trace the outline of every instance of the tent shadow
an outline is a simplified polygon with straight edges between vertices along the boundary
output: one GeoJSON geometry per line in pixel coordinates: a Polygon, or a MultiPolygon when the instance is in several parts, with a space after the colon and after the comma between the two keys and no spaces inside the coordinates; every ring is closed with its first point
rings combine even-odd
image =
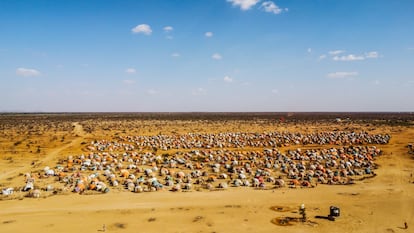
{"type": "Polygon", "coordinates": [[[317,215],[319,216],[315,216],[315,218],[320,219],[325,219],[331,221],[335,221],[335,218],[332,216],[323,216],[317,215]]]}

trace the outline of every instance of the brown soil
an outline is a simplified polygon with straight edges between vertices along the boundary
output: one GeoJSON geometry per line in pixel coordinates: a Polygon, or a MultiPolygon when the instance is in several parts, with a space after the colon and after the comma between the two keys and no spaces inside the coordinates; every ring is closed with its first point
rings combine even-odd
{"type": "Polygon", "coordinates": [[[23,173],[39,171],[46,166],[52,167],[61,159],[84,152],[84,144],[96,139],[109,139],[116,135],[155,135],[161,131],[166,134],[185,132],[238,132],[250,131],[263,132],[269,130],[305,132],[340,129],[366,130],[371,133],[389,133],[392,137],[390,144],[377,146],[385,152],[376,161],[379,167],[374,178],[359,181],[354,185],[320,185],[311,189],[296,189],[284,188],[264,190],[256,190],[252,188],[229,188],[224,191],[217,192],[205,191],[175,192],[163,191],[143,193],[136,193],[114,190],[107,194],[93,195],[82,195],[64,192],[38,199],[24,198],[22,193],[17,192],[10,197],[0,196],[0,232],[61,232],[102,232],[105,224],[106,232],[307,232],[409,232],[414,225],[414,157],[407,152],[406,144],[414,142],[414,130],[409,117],[399,121],[391,119],[391,123],[381,115],[377,122],[373,117],[339,123],[333,120],[301,119],[283,122],[272,119],[252,119],[200,120],[182,119],[171,121],[167,119],[144,119],[103,117],[99,121],[97,117],[79,116],[52,117],[48,116],[0,116],[0,188],[11,187],[21,187],[24,183],[23,173]],[[341,215],[334,222],[323,219],[316,219],[315,216],[327,216],[331,205],[341,207],[341,215]],[[306,206],[306,210],[309,222],[288,221],[281,224],[280,219],[294,219],[299,218],[298,208],[303,202],[306,206]],[[404,230],[404,221],[410,227],[404,230]]]}

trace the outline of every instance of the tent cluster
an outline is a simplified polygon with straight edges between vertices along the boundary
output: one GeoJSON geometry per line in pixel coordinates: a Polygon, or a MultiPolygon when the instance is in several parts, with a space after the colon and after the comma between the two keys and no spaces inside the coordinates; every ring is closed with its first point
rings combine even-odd
{"type": "MultiPolygon", "coordinates": [[[[374,160],[382,152],[374,146],[362,145],[358,144],[380,144],[387,143],[391,137],[387,135],[370,135],[364,132],[359,133],[334,131],[310,134],[290,133],[264,133],[260,134],[240,133],[205,134],[189,134],[178,136],[171,136],[159,135],[150,137],[140,136],[115,137],[122,142],[108,140],[92,141],[90,145],[85,145],[89,153],[74,156],[70,155],[65,159],[59,161],[57,166],[52,168],[46,167],[34,176],[30,174],[25,175],[26,184],[20,190],[27,192],[34,197],[40,197],[40,191],[35,189],[35,178],[43,179],[47,183],[50,178],[64,186],[63,191],[71,191],[77,193],[82,193],[86,191],[106,193],[113,189],[126,190],[139,193],[162,190],[181,191],[196,189],[226,189],[230,187],[251,187],[261,189],[285,187],[313,187],[318,184],[350,184],[356,179],[375,175],[373,171],[376,167],[374,160]],[[336,144],[319,149],[294,149],[283,152],[276,148],[277,143],[292,143],[297,144],[336,144]],[[160,154],[154,149],[144,152],[145,147],[165,148],[180,148],[177,152],[160,154]],[[252,147],[243,149],[235,149],[231,147],[252,147]],[[349,143],[358,145],[344,146],[339,145],[349,143]],[[253,150],[257,147],[266,148],[253,150]],[[224,149],[219,147],[229,147],[224,149]]],[[[2,194],[7,195],[13,194],[13,189],[3,189],[2,194]]],[[[45,190],[49,191],[54,190],[50,183],[45,190]]]]}
{"type": "Polygon", "coordinates": [[[197,188],[212,189],[225,189],[230,186],[237,187],[271,188],[287,186],[294,187],[312,187],[318,183],[323,184],[351,184],[354,178],[373,175],[373,169],[377,168],[373,160],[382,153],[374,146],[353,146],[339,148],[303,150],[299,149],[286,151],[288,153],[282,153],[276,148],[259,151],[205,150],[195,150],[188,152],[177,152],[171,155],[157,155],[152,152],[143,153],[132,151],[125,151],[121,153],[107,152],[92,152],[87,155],[70,156],[61,164],[57,166],[54,173],[58,180],[77,193],[82,193],[87,190],[92,190],[105,193],[109,191],[109,187],[115,187],[137,193],[162,190],[179,191],[197,188]]]}
{"type": "Polygon", "coordinates": [[[110,150],[115,151],[121,149],[133,151],[135,148],[146,149],[159,149],[163,150],[178,149],[193,149],[232,148],[259,147],[277,147],[293,145],[308,145],[312,144],[323,145],[353,145],[376,144],[387,144],[391,137],[387,134],[383,135],[379,134],[371,135],[366,132],[355,132],[332,131],[328,132],[324,132],[304,134],[300,133],[281,132],[259,133],[229,133],[207,134],[190,133],[181,135],[166,135],[144,136],[118,136],[112,141],[104,140],[98,141],[94,141],[90,147],[100,151],[110,150]]]}

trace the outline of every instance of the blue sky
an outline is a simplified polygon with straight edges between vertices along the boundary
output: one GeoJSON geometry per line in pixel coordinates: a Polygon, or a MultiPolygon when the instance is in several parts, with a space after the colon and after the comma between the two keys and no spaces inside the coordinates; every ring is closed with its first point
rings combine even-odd
{"type": "Polygon", "coordinates": [[[414,111],[414,1],[356,0],[331,1],[321,0],[142,0],[127,1],[93,0],[66,1],[60,0],[1,0],[0,5],[0,111],[42,111],[109,112],[118,111],[137,112],[160,111],[173,112],[180,111],[414,111]]]}

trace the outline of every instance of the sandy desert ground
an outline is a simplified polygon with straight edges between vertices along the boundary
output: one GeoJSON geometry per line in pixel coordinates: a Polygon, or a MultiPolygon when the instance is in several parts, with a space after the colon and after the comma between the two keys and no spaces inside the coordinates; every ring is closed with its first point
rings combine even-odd
{"type": "MultiPolygon", "coordinates": [[[[225,132],[261,132],[272,131],[309,132],[328,130],[363,130],[372,133],[391,134],[391,141],[385,145],[376,145],[383,151],[383,155],[377,158],[375,163],[379,165],[375,177],[358,181],[352,185],[330,185],[320,184],[313,188],[284,188],[260,190],[249,187],[230,187],[226,190],[174,192],[163,190],[155,192],[134,193],[114,188],[107,194],[89,193],[81,194],[66,192],[54,195],[43,192],[41,198],[27,198],[19,190],[9,197],[0,196],[0,232],[104,232],[187,232],[362,232],[414,232],[414,155],[408,153],[407,144],[414,142],[414,128],[411,121],[400,124],[375,124],[371,121],[350,121],[338,123],[334,120],[314,121],[288,121],[284,122],[253,119],[219,121],[215,120],[195,120],[107,119],[67,117],[63,120],[40,116],[6,116],[1,119],[0,156],[0,188],[24,186],[24,173],[41,171],[45,166],[55,167],[59,160],[71,155],[86,153],[85,145],[96,139],[109,139],[116,135],[149,135],[194,132],[212,133],[225,132]],[[274,219],[284,217],[299,217],[298,208],[304,202],[309,222],[294,222],[288,226],[281,226],[273,224],[274,219]],[[341,216],[334,221],[316,218],[315,216],[327,216],[331,205],[341,207],[341,216]],[[409,225],[407,230],[404,225],[405,221],[409,225]]],[[[281,148],[284,150],[304,146],[299,145],[281,148]]],[[[46,185],[47,181],[42,181],[41,185],[46,185]]]]}

